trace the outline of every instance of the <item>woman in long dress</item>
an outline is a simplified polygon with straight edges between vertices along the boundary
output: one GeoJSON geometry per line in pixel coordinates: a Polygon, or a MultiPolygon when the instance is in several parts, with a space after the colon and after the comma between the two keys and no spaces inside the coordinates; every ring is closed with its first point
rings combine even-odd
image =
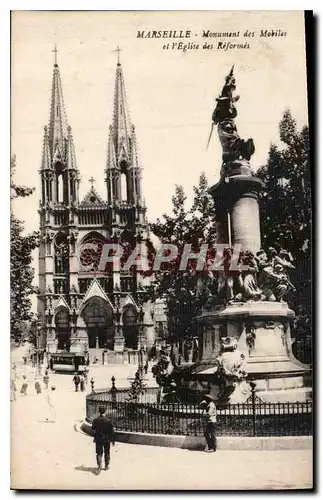
{"type": "Polygon", "coordinates": [[[39,381],[37,379],[35,382],[35,389],[37,394],[41,394],[42,390],[41,392],[41,386],[39,381]]]}
{"type": "Polygon", "coordinates": [[[24,374],[23,377],[23,383],[20,391],[21,395],[22,395],[26,396],[27,394],[28,384],[26,380],[26,376],[24,374]]]}
{"type": "Polygon", "coordinates": [[[45,370],[45,373],[43,377],[43,381],[45,388],[46,391],[48,388],[49,381],[49,377],[48,370],[45,370]]]}
{"type": "Polygon", "coordinates": [[[81,374],[80,377],[80,389],[83,393],[85,389],[85,379],[83,374],[81,374]]]}
{"type": "Polygon", "coordinates": [[[56,386],[52,386],[50,391],[49,391],[47,396],[48,410],[48,417],[46,418],[46,422],[48,422],[55,423],[56,419],[56,413],[54,397],[54,391],[56,390],[56,386]]]}

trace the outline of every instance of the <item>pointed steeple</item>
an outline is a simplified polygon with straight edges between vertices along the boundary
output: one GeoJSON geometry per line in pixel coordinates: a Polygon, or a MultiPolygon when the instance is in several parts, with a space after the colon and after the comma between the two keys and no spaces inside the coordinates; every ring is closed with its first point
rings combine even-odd
{"type": "Polygon", "coordinates": [[[51,102],[50,109],[49,132],[49,141],[52,158],[58,161],[63,161],[65,150],[68,131],[68,126],[64,103],[61,78],[59,68],[57,61],[57,48],[56,45],[54,51],[55,55],[52,84],[51,102]]]}
{"type": "Polygon", "coordinates": [[[52,84],[50,111],[49,126],[45,127],[43,147],[42,165],[41,169],[50,168],[54,168],[56,163],[60,163],[64,167],[77,170],[73,139],[70,126],[68,124],[65,109],[63,96],[62,85],[59,68],[57,60],[57,49],[55,45],[54,53],[55,53],[52,84]]]}
{"type": "Polygon", "coordinates": [[[110,133],[108,150],[107,167],[112,169],[114,165],[110,164],[111,159],[113,162],[113,154],[111,158],[111,148],[113,143],[116,161],[119,166],[120,161],[124,160],[129,163],[131,158],[131,140],[132,127],[128,107],[123,72],[119,55],[120,49],[117,49],[118,53],[118,61],[116,71],[115,87],[113,112],[112,127],[110,127],[110,133]]]}
{"type": "Polygon", "coordinates": [[[126,201],[131,204],[140,203],[141,199],[141,171],[138,154],[135,128],[131,121],[127,103],[127,99],[122,67],[120,61],[120,50],[118,47],[118,60],[116,70],[112,125],[109,130],[109,136],[107,152],[106,174],[106,178],[108,197],[108,203],[121,202],[125,201],[122,195],[126,193],[126,201]]]}

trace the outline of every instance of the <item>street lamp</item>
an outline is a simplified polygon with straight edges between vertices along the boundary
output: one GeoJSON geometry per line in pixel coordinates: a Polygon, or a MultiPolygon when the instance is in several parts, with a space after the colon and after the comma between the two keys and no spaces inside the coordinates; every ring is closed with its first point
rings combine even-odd
{"type": "Polygon", "coordinates": [[[42,322],[39,314],[37,315],[36,326],[36,347],[37,365],[38,372],[40,375],[40,339],[42,322]]]}
{"type": "Polygon", "coordinates": [[[142,307],[141,306],[138,316],[139,329],[138,342],[139,351],[138,354],[138,370],[140,374],[141,378],[143,374],[144,364],[143,356],[144,354],[144,348],[142,344],[142,339],[144,327],[144,312],[142,307]]]}

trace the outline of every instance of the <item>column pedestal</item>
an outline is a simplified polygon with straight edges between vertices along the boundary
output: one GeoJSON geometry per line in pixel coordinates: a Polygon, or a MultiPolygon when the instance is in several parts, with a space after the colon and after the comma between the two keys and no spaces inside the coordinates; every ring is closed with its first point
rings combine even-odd
{"type": "Polygon", "coordinates": [[[229,245],[229,235],[231,232],[231,242],[237,245],[241,245],[240,251],[249,250],[255,254],[260,248],[260,231],[259,216],[258,195],[262,185],[261,180],[254,176],[238,175],[226,178],[209,189],[209,191],[214,200],[216,217],[217,217],[217,230],[218,234],[217,243],[229,245]],[[228,226],[228,214],[230,217],[230,232],[228,226]]]}
{"type": "Polygon", "coordinates": [[[257,394],[264,402],[303,402],[311,398],[310,377],[310,367],[298,361],[292,353],[292,343],[290,333],[290,322],[294,317],[294,313],[286,303],[274,302],[250,302],[244,303],[237,303],[202,313],[198,320],[201,326],[200,351],[200,359],[195,371],[201,381],[212,383],[212,378],[217,366],[215,361],[220,351],[222,336],[237,340],[238,349],[246,358],[247,381],[252,381],[256,383],[257,394]]]}

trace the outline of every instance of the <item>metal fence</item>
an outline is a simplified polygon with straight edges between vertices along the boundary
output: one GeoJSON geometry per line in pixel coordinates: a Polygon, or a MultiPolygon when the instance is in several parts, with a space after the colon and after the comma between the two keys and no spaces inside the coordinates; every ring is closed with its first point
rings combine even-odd
{"type": "MultiPolygon", "coordinates": [[[[105,391],[93,393],[86,397],[86,418],[90,423],[98,414],[98,407],[104,405],[106,409],[106,414],[112,421],[116,430],[157,434],[162,434],[196,436],[202,436],[205,430],[206,420],[204,411],[196,405],[191,405],[179,403],[172,403],[162,404],[155,402],[147,402],[151,398],[157,397],[156,388],[149,388],[147,394],[147,399],[143,402],[126,402],[128,390],[109,392],[105,391]]],[[[259,403],[255,396],[249,403],[229,405],[224,408],[218,408],[217,421],[217,434],[221,436],[289,436],[312,435],[312,402],[292,403],[259,403]]]]}

